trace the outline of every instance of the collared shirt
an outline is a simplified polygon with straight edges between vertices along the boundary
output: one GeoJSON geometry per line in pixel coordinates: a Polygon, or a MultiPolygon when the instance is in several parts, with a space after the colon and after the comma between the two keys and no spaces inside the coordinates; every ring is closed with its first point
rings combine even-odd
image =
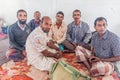
{"type": "Polygon", "coordinates": [[[50,70],[52,63],[56,62],[50,57],[47,57],[42,54],[41,52],[45,50],[47,50],[53,53],[56,53],[56,50],[52,49],[47,46],[47,41],[48,43],[49,39],[46,33],[42,30],[40,26],[38,27],[33,31],[31,33],[28,37],[26,43],[26,51],[28,54],[27,53],[28,64],[30,64],[41,70],[50,70]]]}
{"type": "Polygon", "coordinates": [[[92,45],[94,49],[95,55],[96,56],[100,58],[108,58],[116,56],[120,56],[120,38],[115,34],[107,30],[103,36],[103,37],[100,38],[97,32],[93,34],[95,35],[92,36],[92,40],[91,45],[92,45]]]}
{"type": "Polygon", "coordinates": [[[78,40],[78,36],[77,38],[79,32],[80,26],[80,25],[76,26],[74,28],[75,33],[75,37],[73,42],[77,43],[79,39],[78,40]]]}
{"type": "MultiPolygon", "coordinates": [[[[44,32],[43,31],[40,26],[38,27],[32,32],[31,33],[28,37],[27,39],[26,46],[26,50],[29,54],[28,53],[28,58],[30,58],[30,61],[34,61],[35,58],[42,55],[43,57],[43,54],[41,52],[45,50],[49,50],[48,51],[51,49],[47,46],[47,41],[48,43],[49,39],[46,33],[44,32]]],[[[54,53],[54,50],[53,51],[54,53]]]]}
{"type": "Polygon", "coordinates": [[[68,25],[68,28],[66,37],[68,41],[74,42],[78,44],[78,45],[82,43],[88,43],[90,38],[91,38],[92,34],[91,32],[88,24],[82,21],[80,21],[80,23],[77,27],[76,29],[75,22],[74,21],[68,25]],[[77,31],[76,32],[76,30],[77,30],[77,31]]]}
{"type": "Polygon", "coordinates": [[[24,31],[26,26],[26,24],[22,27],[20,27],[20,23],[18,21],[17,23],[20,28],[20,29],[24,31]]]}
{"type": "Polygon", "coordinates": [[[29,26],[26,24],[25,23],[25,28],[23,31],[18,24],[18,22],[13,23],[15,24],[10,25],[9,29],[8,27],[8,31],[10,46],[11,48],[15,48],[19,50],[24,50],[25,48],[25,46],[26,40],[31,31],[30,30],[29,26]]]}
{"type": "Polygon", "coordinates": [[[33,19],[27,24],[30,26],[32,32],[36,27],[38,27],[40,24],[41,20],[38,21],[40,22],[36,22],[35,19],[33,19]]]}
{"type": "Polygon", "coordinates": [[[56,24],[56,22],[54,23],[53,24],[50,30],[48,35],[49,37],[49,39],[51,39],[55,41],[59,44],[63,42],[66,38],[67,26],[68,25],[65,25],[62,21],[61,27],[60,25],[59,30],[56,24]]]}

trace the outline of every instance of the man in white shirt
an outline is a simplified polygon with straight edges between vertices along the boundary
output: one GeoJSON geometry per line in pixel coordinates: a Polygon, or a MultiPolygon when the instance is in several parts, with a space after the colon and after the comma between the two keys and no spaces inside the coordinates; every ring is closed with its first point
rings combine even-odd
{"type": "Polygon", "coordinates": [[[57,46],[55,45],[54,44],[54,43],[50,41],[47,35],[47,33],[49,30],[52,24],[51,20],[48,16],[44,16],[42,19],[41,24],[42,25],[38,27],[28,36],[26,44],[26,50],[27,54],[28,64],[30,64],[40,70],[49,73],[50,69],[51,69],[51,65],[56,62],[55,60],[61,57],[61,52],[57,46]]]}
{"type": "Polygon", "coordinates": [[[64,17],[64,13],[62,11],[58,11],[60,12],[57,12],[56,17],[56,21],[53,23],[48,35],[51,40],[58,44],[60,49],[63,51],[64,49],[64,45],[62,44],[65,39],[66,39],[67,25],[65,25],[64,21],[63,23],[64,17]]]}

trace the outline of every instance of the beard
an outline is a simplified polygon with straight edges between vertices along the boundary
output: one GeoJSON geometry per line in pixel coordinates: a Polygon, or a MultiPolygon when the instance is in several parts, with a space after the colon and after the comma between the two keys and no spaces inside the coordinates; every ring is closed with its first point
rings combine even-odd
{"type": "Polygon", "coordinates": [[[19,23],[24,25],[25,23],[26,25],[26,20],[19,20],[19,23]]]}

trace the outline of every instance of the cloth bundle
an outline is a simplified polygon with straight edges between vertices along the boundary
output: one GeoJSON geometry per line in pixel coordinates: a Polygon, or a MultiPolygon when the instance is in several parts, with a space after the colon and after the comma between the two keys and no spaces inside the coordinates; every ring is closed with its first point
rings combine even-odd
{"type": "Polygon", "coordinates": [[[99,61],[100,62],[93,63],[92,66],[91,70],[91,74],[94,76],[107,75],[111,75],[109,74],[113,73],[114,69],[114,65],[111,63],[107,62],[103,62],[99,61]]]}
{"type": "Polygon", "coordinates": [[[76,56],[79,61],[86,61],[86,57],[88,56],[88,58],[91,54],[91,51],[90,51],[86,49],[81,46],[77,46],[75,52],[76,56]]]}
{"type": "Polygon", "coordinates": [[[113,72],[111,75],[103,76],[92,78],[92,80],[119,80],[119,79],[116,72],[113,72]]]}

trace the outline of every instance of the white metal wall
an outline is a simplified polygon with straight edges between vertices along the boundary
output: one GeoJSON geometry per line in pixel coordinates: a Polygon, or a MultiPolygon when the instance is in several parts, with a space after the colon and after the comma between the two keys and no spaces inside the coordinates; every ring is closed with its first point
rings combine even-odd
{"type": "Polygon", "coordinates": [[[91,28],[91,30],[94,30],[93,25],[93,23],[96,18],[97,17],[102,16],[107,18],[108,22],[108,29],[114,32],[120,36],[120,4],[120,0],[0,0],[0,17],[4,18],[9,24],[11,24],[17,20],[16,17],[16,13],[18,9],[25,9],[28,13],[28,21],[33,18],[33,15],[34,11],[39,10],[42,14],[42,16],[46,15],[50,16],[53,20],[53,21],[55,20],[55,16],[57,11],[63,11],[65,15],[65,19],[63,20],[67,23],[66,24],[70,23],[73,19],[72,18],[72,13],[74,9],[80,9],[82,13],[82,17],[81,19],[89,24],[91,28]]]}

